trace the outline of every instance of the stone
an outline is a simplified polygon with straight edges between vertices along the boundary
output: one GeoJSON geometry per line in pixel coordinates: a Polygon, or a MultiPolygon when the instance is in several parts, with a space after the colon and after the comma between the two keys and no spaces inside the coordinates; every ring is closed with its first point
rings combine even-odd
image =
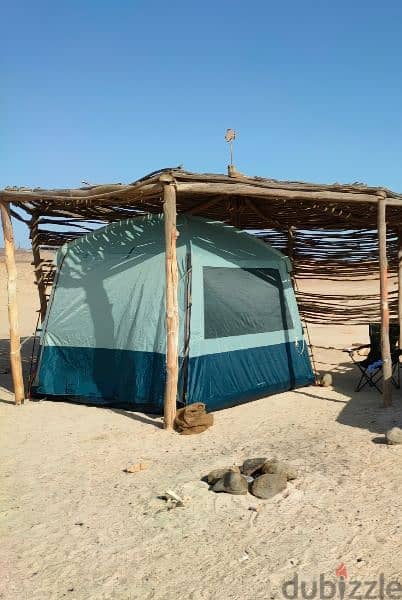
{"type": "Polygon", "coordinates": [[[331,373],[325,373],[322,377],[320,381],[320,385],[323,387],[331,387],[333,382],[331,373]]]}
{"type": "Polygon", "coordinates": [[[261,469],[263,474],[279,474],[281,473],[285,475],[287,480],[292,480],[297,478],[297,471],[292,466],[285,462],[279,461],[276,457],[265,462],[261,469]]]}
{"type": "Polygon", "coordinates": [[[223,478],[228,471],[232,470],[237,472],[240,473],[240,469],[235,466],[231,466],[233,467],[228,467],[215,469],[210,472],[206,477],[206,482],[207,480],[208,484],[213,485],[219,480],[223,478]]]}
{"type": "Polygon", "coordinates": [[[393,445],[396,444],[402,444],[402,429],[398,427],[394,427],[389,430],[388,430],[386,434],[386,438],[387,444],[393,445]]]}
{"type": "Polygon", "coordinates": [[[224,492],[237,495],[243,495],[247,494],[248,490],[248,484],[245,478],[240,474],[238,470],[231,469],[225,473],[224,477],[220,479],[216,482],[212,488],[213,492],[224,492]]]}
{"type": "Polygon", "coordinates": [[[139,462],[127,467],[126,468],[122,470],[127,473],[137,473],[144,470],[148,469],[148,465],[145,463],[139,462]]]}
{"type": "Polygon", "coordinates": [[[263,458],[254,458],[246,459],[243,463],[242,467],[241,468],[241,472],[245,475],[250,476],[260,469],[267,459],[265,457],[263,458]]]}
{"type": "Polygon", "coordinates": [[[282,473],[278,473],[276,474],[264,474],[255,479],[251,487],[251,493],[255,496],[262,499],[268,499],[272,498],[276,495],[287,488],[287,481],[286,476],[282,473]]]}

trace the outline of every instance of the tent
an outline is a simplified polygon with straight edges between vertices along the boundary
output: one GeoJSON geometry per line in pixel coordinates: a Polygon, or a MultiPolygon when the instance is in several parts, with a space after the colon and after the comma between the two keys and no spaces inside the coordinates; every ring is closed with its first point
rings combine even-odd
{"type": "MultiPolygon", "coordinates": [[[[149,215],[116,222],[64,245],[58,252],[56,278],[41,334],[40,353],[34,388],[42,396],[61,396],[88,403],[117,406],[162,414],[166,373],[165,276],[165,247],[163,215],[149,215]]],[[[224,408],[274,393],[310,384],[314,379],[290,277],[290,264],[287,258],[257,238],[227,225],[197,217],[177,216],[177,244],[179,319],[179,382],[177,400],[179,405],[200,401],[205,402],[209,410],[224,408]]]]}

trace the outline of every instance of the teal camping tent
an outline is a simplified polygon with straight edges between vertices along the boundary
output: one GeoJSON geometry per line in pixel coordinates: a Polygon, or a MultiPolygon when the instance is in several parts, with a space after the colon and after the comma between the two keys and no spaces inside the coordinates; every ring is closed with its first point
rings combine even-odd
{"type": "MultiPolygon", "coordinates": [[[[154,215],[114,223],[63,246],[58,254],[56,278],[41,336],[40,353],[34,388],[41,396],[61,396],[88,403],[117,406],[158,413],[162,413],[166,375],[165,284],[165,249],[163,216],[154,215]]],[[[255,237],[224,224],[195,217],[178,216],[177,256],[179,273],[179,376],[178,403],[205,402],[209,410],[219,409],[313,382],[313,375],[289,274],[289,262],[287,258],[255,237]]]]}

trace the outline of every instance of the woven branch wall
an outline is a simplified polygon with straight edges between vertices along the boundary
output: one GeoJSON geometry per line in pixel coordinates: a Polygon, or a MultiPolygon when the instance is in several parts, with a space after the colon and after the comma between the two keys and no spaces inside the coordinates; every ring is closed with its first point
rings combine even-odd
{"type": "MultiPolygon", "coordinates": [[[[380,320],[379,293],[369,294],[362,292],[359,283],[371,279],[379,280],[379,265],[377,231],[369,230],[347,231],[316,230],[312,231],[302,231],[296,230],[293,235],[293,266],[296,279],[296,292],[299,309],[304,319],[309,323],[358,325],[380,320]],[[326,281],[328,291],[324,293],[310,293],[303,290],[303,283],[305,279],[326,281]],[[344,293],[331,293],[331,282],[344,282],[344,293]]],[[[288,237],[283,232],[269,231],[258,234],[264,240],[284,253],[288,255],[288,237]]],[[[390,231],[387,237],[387,245],[390,277],[397,277],[397,235],[390,231]]],[[[398,302],[396,285],[390,285],[390,318],[397,318],[398,302]]],[[[320,287],[325,290],[325,283],[320,287]]]]}
{"type": "MultiPolygon", "coordinates": [[[[307,322],[319,324],[338,324],[357,325],[379,320],[379,297],[376,293],[368,295],[359,291],[359,282],[374,278],[378,280],[378,244],[376,231],[363,229],[351,231],[317,230],[307,231],[295,230],[293,236],[292,260],[296,282],[296,294],[300,312],[307,322]],[[303,291],[303,279],[323,280],[321,288],[325,289],[325,281],[328,281],[326,293],[315,293],[303,291]],[[332,281],[345,281],[344,294],[331,293],[332,281]]],[[[86,224],[81,221],[79,224],[70,223],[69,230],[63,232],[40,228],[36,240],[41,248],[55,249],[92,229],[95,225],[99,226],[105,223],[86,224]]],[[[285,254],[289,254],[288,232],[271,229],[253,233],[285,254]]],[[[390,276],[397,276],[397,237],[391,230],[388,234],[388,255],[390,276]]],[[[49,295],[54,275],[50,261],[42,261],[43,278],[49,295]]],[[[391,318],[397,318],[397,293],[394,289],[390,294],[390,302],[391,318]]]]}

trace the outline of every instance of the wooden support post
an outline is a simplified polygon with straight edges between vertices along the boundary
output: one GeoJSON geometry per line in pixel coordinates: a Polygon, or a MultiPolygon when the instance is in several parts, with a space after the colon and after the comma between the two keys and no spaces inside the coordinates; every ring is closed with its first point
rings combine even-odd
{"type": "Polygon", "coordinates": [[[287,247],[287,255],[290,261],[291,265],[291,271],[290,275],[293,286],[294,289],[295,287],[295,248],[294,243],[295,241],[296,227],[292,226],[288,226],[287,247]]]}
{"type": "Polygon", "coordinates": [[[378,235],[379,255],[380,277],[380,299],[381,321],[381,349],[383,365],[383,401],[384,407],[389,407],[392,403],[392,366],[389,335],[389,313],[388,290],[388,273],[386,227],[386,205],[387,201],[385,192],[380,192],[378,202],[378,235]]]}
{"type": "Polygon", "coordinates": [[[178,235],[176,227],[176,190],[172,178],[168,179],[165,175],[163,179],[163,203],[165,225],[166,297],[166,359],[167,377],[165,389],[164,408],[164,429],[172,430],[176,412],[176,408],[178,381],[178,349],[179,327],[178,302],[178,270],[176,252],[176,242],[178,235]]]}
{"type": "Polygon", "coordinates": [[[398,231],[398,317],[400,334],[399,335],[399,348],[402,349],[402,228],[399,228],[398,231]]]}
{"type": "Polygon", "coordinates": [[[19,405],[24,402],[25,397],[21,357],[18,318],[17,293],[17,273],[15,257],[15,249],[12,225],[9,208],[8,204],[0,202],[0,208],[2,225],[4,236],[5,260],[8,280],[8,310],[10,334],[10,360],[15,400],[15,404],[19,405]]]}
{"type": "Polygon", "coordinates": [[[37,286],[40,304],[40,309],[41,321],[43,324],[46,314],[47,307],[46,288],[44,281],[44,274],[42,268],[42,264],[40,252],[40,247],[38,241],[38,219],[34,216],[31,221],[30,226],[30,233],[35,274],[35,278],[37,286]]]}

